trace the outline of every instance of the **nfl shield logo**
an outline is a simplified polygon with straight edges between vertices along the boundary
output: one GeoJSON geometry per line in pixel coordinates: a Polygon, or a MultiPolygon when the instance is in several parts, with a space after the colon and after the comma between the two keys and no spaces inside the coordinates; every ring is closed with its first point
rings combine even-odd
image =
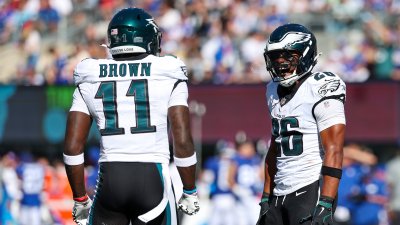
{"type": "Polygon", "coordinates": [[[115,29],[111,29],[111,35],[118,35],[118,30],[116,27],[115,29]]]}

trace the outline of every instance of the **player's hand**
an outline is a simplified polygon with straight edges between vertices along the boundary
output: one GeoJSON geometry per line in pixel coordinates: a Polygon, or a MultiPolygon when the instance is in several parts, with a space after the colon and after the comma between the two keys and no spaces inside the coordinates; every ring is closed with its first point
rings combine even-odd
{"type": "Polygon", "coordinates": [[[333,219],[333,203],[334,199],[325,196],[321,196],[312,216],[312,221],[311,225],[332,225],[334,224],[333,219]]]}
{"type": "Polygon", "coordinates": [[[260,212],[258,220],[256,224],[257,225],[262,225],[264,220],[265,216],[267,213],[270,207],[269,204],[269,194],[264,192],[262,196],[262,198],[259,204],[261,208],[260,207],[260,212]]]}
{"type": "Polygon", "coordinates": [[[92,205],[92,200],[87,196],[84,197],[80,199],[74,199],[74,204],[72,214],[73,220],[79,225],[86,225],[89,214],[90,209],[92,205]]]}
{"type": "Polygon", "coordinates": [[[178,202],[178,208],[186,214],[190,215],[194,215],[195,214],[200,210],[199,201],[197,193],[197,191],[191,192],[186,192],[185,189],[182,195],[182,196],[178,202]]]}

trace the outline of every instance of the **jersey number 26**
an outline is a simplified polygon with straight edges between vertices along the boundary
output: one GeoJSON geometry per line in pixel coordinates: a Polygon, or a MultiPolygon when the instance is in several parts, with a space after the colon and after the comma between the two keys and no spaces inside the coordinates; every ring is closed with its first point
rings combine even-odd
{"type": "Polygon", "coordinates": [[[280,120],[274,118],[272,121],[272,125],[273,135],[277,137],[280,136],[281,138],[280,144],[277,141],[278,149],[282,149],[282,153],[286,156],[297,156],[303,153],[303,134],[297,131],[289,131],[288,126],[291,128],[299,128],[299,121],[294,117],[286,117],[280,120]]]}

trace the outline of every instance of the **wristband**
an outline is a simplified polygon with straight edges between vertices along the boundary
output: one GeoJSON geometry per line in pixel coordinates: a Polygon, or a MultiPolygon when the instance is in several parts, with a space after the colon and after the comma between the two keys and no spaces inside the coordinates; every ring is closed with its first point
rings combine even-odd
{"type": "Polygon", "coordinates": [[[181,167],[188,167],[196,164],[197,162],[196,152],[194,152],[194,154],[192,156],[184,158],[178,158],[174,156],[174,161],[176,166],[181,167]]]}
{"type": "Polygon", "coordinates": [[[86,194],[85,196],[74,198],[73,199],[74,201],[79,202],[85,202],[88,198],[88,197],[86,194]]]}
{"type": "Polygon", "coordinates": [[[68,165],[72,166],[79,165],[84,163],[84,153],[82,153],[78,155],[71,156],[69,155],[65,155],[63,152],[63,159],[65,164],[68,165]]]}
{"type": "Polygon", "coordinates": [[[324,207],[329,209],[333,207],[332,206],[334,201],[334,199],[327,196],[320,196],[319,201],[319,203],[318,204],[324,207]]]}
{"type": "Polygon", "coordinates": [[[330,176],[333,177],[340,179],[341,179],[342,173],[342,169],[331,167],[326,166],[322,166],[321,170],[321,174],[324,175],[330,176]]]}
{"type": "Polygon", "coordinates": [[[183,189],[183,193],[191,195],[192,194],[196,193],[197,192],[197,188],[195,186],[195,188],[191,190],[187,190],[183,189]]]}
{"type": "Polygon", "coordinates": [[[269,200],[269,193],[263,192],[262,196],[261,203],[266,202],[269,200]]]}

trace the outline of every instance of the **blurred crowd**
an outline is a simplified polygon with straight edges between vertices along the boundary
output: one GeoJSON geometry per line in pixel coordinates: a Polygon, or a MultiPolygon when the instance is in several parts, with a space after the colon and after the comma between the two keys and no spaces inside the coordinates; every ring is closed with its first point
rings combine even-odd
{"type": "Polygon", "coordinates": [[[198,180],[199,193],[203,207],[199,218],[187,218],[188,221],[183,221],[183,225],[245,225],[253,225],[257,223],[258,215],[260,210],[259,203],[263,191],[264,179],[264,167],[262,157],[266,152],[266,144],[258,146],[250,140],[242,138],[232,142],[221,140],[216,144],[216,154],[207,158],[204,162],[203,168],[198,180]]]}
{"type": "Polygon", "coordinates": [[[263,52],[268,34],[279,25],[289,22],[301,23],[309,27],[317,36],[319,49],[323,52],[317,69],[338,73],[346,82],[364,82],[370,80],[400,80],[400,27],[399,23],[400,5],[399,0],[206,0],[135,0],[0,0],[0,51],[3,69],[0,75],[0,82],[21,85],[64,85],[72,83],[73,68],[81,60],[88,57],[99,58],[110,57],[108,50],[100,44],[107,44],[106,30],[109,22],[115,12],[126,7],[141,7],[153,15],[163,32],[162,47],[162,54],[175,54],[187,63],[191,84],[242,84],[267,82],[270,78],[265,68],[263,52]]]}
{"type": "MultiPolygon", "coordinates": [[[[248,139],[244,133],[238,132],[234,141],[221,140],[216,143],[213,153],[204,154],[199,170],[197,185],[199,196],[201,200],[201,209],[198,215],[189,217],[181,215],[182,225],[254,225],[258,217],[259,209],[258,203],[262,195],[264,180],[264,164],[263,160],[269,144],[264,140],[253,141],[248,139]]],[[[60,161],[37,156],[27,151],[19,151],[2,154],[0,162],[0,224],[15,225],[72,225],[71,211],[73,206],[72,193],[65,173],[64,164],[60,161]]],[[[344,149],[343,174],[340,185],[335,216],[338,225],[395,225],[400,224],[400,169],[400,150],[396,156],[385,162],[380,161],[370,148],[357,144],[347,144],[344,149]]],[[[98,174],[99,147],[93,146],[85,150],[86,180],[86,185],[89,196],[93,197],[95,190],[98,174]]],[[[175,188],[179,188],[179,183],[175,188]]]]}
{"type": "MultiPolygon", "coordinates": [[[[69,185],[65,170],[64,163],[58,159],[49,161],[47,157],[38,156],[28,151],[24,151],[14,152],[10,151],[2,156],[0,162],[0,224],[7,225],[75,225],[72,219],[72,208],[73,204],[72,195],[72,191],[69,185]]],[[[89,195],[93,197],[98,173],[98,166],[97,162],[99,155],[99,147],[92,147],[87,150],[86,157],[86,169],[85,173],[87,190],[89,195]]]]}
{"type": "MultiPolygon", "coordinates": [[[[263,188],[264,166],[263,159],[266,153],[267,145],[264,141],[253,142],[246,140],[234,144],[227,142],[218,142],[216,148],[216,155],[206,159],[198,182],[200,195],[203,196],[202,205],[206,205],[201,211],[202,216],[198,219],[188,218],[189,223],[183,225],[254,225],[258,217],[259,208],[258,203],[260,201],[263,188]],[[210,198],[208,202],[204,196],[210,198]]],[[[339,188],[336,211],[334,217],[338,225],[400,225],[400,150],[396,156],[385,162],[380,161],[371,149],[360,144],[350,143],[344,147],[343,173],[339,188]]]]}
{"type": "Polygon", "coordinates": [[[334,216],[339,225],[381,225],[398,224],[398,219],[394,215],[391,219],[389,216],[395,209],[390,205],[399,199],[390,199],[397,194],[391,190],[389,186],[398,185],[390,177],[400,172],[391,170],[391,161],[386,164],[378,162],[377,158],[369,148],[355,144],[349,144],[344,149],[343,173],[338,192],[337,208],[334,216]]]}

